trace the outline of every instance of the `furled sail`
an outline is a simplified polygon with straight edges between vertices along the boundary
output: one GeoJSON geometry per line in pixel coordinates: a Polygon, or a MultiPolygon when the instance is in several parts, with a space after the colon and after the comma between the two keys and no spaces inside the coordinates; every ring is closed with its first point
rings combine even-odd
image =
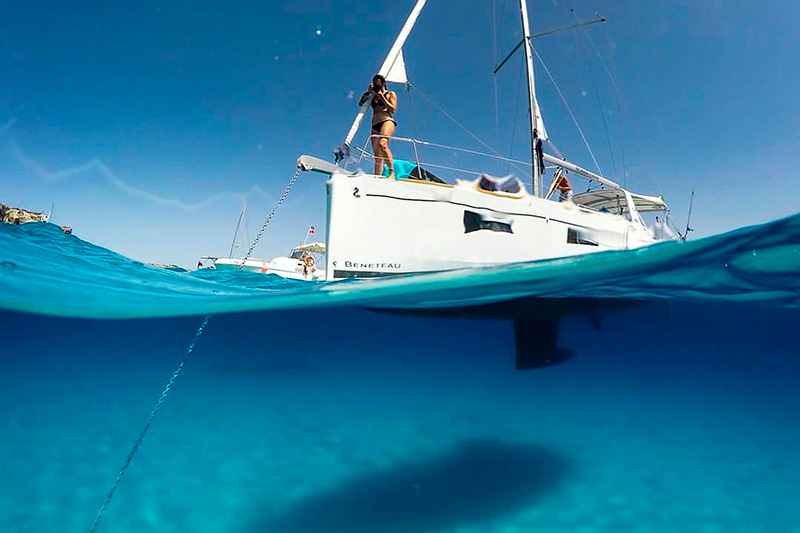
{"type": "MultiPolygon", "coordinates": [[[[526,0],[520,0],[520,5],[521,19],[523,31],[523,42],[527,73],[528,83],[529,106],[531,129],[536,132],[536,136],[539,140],[546,141],[550,139],[545,128],[541,112],[536,95],[533,62],[533,53],[529,25],[527,4],[526,0]]],[[[539,191],[535,190],[535,195],[539,197],[539,191]]],[[[535,139],[530,139],[534,143],[535,139]]],[[[534,184],[536,189],[538,184],[534,184]]]]}
{"type": "Polygon", "coordinates": [[[538,134],[539,139],[546,141],[550,139],[546,131],[538,101],[535,96],[532,98],[533,106],[532,111],[534,114],[535,120],[534,124],[538,134]]]}

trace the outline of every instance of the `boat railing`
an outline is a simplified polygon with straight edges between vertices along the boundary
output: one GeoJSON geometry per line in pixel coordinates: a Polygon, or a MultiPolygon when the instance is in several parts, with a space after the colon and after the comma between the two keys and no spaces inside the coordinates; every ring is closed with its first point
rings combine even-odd
{"type": "MultiPolygon", "coordinates": [[[[520,174],[516,175],[525,182],[530,184],[532,173],[530,161],[524,161],[504,156],[498,153],[490,153],[406,137],[392,136],[391,141],[398,142],[410,147],[410,152],[408,156],[395,157],[395,159],[405,159],[413,162],[419,167],[429,170],[434,169],[457,173],[473,178],[477,175],[492,172],[487,163],[498,165],[506,164],[505,171],[496,165],[495,170],[501,175],[507,175],[512,168],[520,174]],[[457,158],[460,153],[475,159],[483,159],[483,163],[472,164],[472,168],[442,164],[428,157],[423,157],[422,153],[423,149],[432,149],[445,150],[457,158]]],[[[622,189],[618,184],[568,161],[545,153],[543,157],[546,171],[561,168],[585,179],[591,184],[599,184],[601,188],[622,189]]],[[[354,147],[357,154],[355,162],[359,164],[365,159],[374,161],[375,157],[369,149],[370,142],[374,139],[379,139],[385,137],[378,134],[372,134],[367,137],[363,147],[354,147]]]]}
{"type": "MultiPolygon", "coordinates": [[[[529,180],[531,175],[530,170],[525,170],[526,166],[530,168],[530,162],[523,161],[497,154],[488,153],[464,148],[411,138],[393,136],[390,141],[402,143],[409,148],[407,157],[403,151],[393,147],[395,159],[405,159],[413,162],[419,167],[430,171],[439,170],[456,173],[472,177],[484,173],[489,173],[493,170],[488,167],[486,159],[496,165],[506,163],[506,168],[505,172],[496,166],[494,170],[501,174],[507,174],[510,167],[519,173],[520,178],[529,180]],[[485,159],[482,166],[478,163],[473,163],[472,168],[443,164],[442,157],[436,158],[423,156],[422,152],[427,149],[433,149],[450,152],[451,156],[455,154],[463,154],[475,160],[485,159]]],[[[363,147],[355,147],[356,156],[355,161],[358,165],[366,159],[374,162],[375,156],[369,149],[370,142],[374,139],[378,139],[385,136],[374,134],[368,136],[363,147]]]]}
{"type": "MultiPolygon", "coordinates": [[[[487,160],[507,165],[507,169],[512,167],[530,180],[531,173],[525,171],[523,166],[531,163],[496,154],[483,152],[411,138],[392,136],[391,141],[409,147],[409,155],[405,156],[395,143],[393,147],[393,158],[407,160],[416,164],[416,166],[427,171],[440,170],[462,174],[472,179],[488,170],[487,160]],[[484,159],[483,165],[473,165],[473,169],[432,162],[430,158],[423,158],[422,149],[429,148],[446,150],[453,154],[464,154],[471,157],[484,159]]],[[[613,189],[622,193],[619,206],[615,209],[598,208],[591,205],[580,204],[580,208],[595,211],[613,212],[645,227],[655,234],[655,228],[642,218],[629,191],[614,182],[565,160],[545,153],[543,157],[546,170],[561,169],[568,171],[588,181],[592,190],[591,184],[599,185],[601,189],[613,189]]],[[[375,156],[369,149],[370,140],[385,137],[378,134],[369,135],[363,147],[355,147],[353,157],[347,158],[345,166],[362,163],[365,159],[374,161],[375,156]]],[[[551,182],[550,193],[555,190],[551,182]]],[[[556,178],[557,174],[553,174],[552,180],[556,178]]],[[[669,211],[665,204],[664,211],[669,211]]]]}

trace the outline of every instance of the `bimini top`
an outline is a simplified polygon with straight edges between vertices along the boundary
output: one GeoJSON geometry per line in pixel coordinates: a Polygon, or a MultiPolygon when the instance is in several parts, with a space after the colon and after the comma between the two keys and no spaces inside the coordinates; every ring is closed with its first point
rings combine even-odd
{"type": "MultiPolygon", "coordinates": [[[[604,209],[616,213],[624,213],[628,211],[627,202],[625,196],[625,191],[621,189],[606,189],[592,191],[574,195],[572,201],[576,204],[584,206],[591,209],[600,211],[604,209]]],[[[646,212],[663,211],[667,210],[668,206],[661,197],[650,196],[629,192],[636,208],[640,212],[646,212]]]]}
{"type": "Polygon", "coordinates": [[[294,250],[304,252],[309,252],[319,254],[325,254],[326,250],[325,244],[320,242],[313,242],[294,247],[294,250]]]}

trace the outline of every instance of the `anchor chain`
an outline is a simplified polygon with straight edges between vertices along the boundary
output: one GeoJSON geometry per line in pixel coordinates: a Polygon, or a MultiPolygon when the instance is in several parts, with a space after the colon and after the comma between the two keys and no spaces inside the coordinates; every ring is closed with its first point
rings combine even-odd
{"type": "Polygon", "coordinates": [[[146,423],[139,434],[107,496],[98,513],[93,524],[88,533],[93,533],[98,526],[102,517],[141,444],[155,417],[192,352],[211,317],[210,315],[205,317],[201,325],[197,331],[192,341],[187,348],[183,358],[164,388],[160,397],[153,408],[146,423]]]}
{"type": "MultiPolygon", "coordinates": [[[[138,436],[117,476],[88,533],[94,533],[133,459],[152,424],[155,417],[193,351],[211,317],[210,314],[204,318],[192,341],[187,348],[183,358],[168,381],[159,398],[151,411],[148,419],[138,436]]],[[[244,260],[249,258],[279,207],[283,204],[302,170],[298,168],[266,219],[259,232],[250,247],[244,260]]],[[[240,270],[244,264],[243,260],[240,270]]]]}
{"type": "Polygon", "coordinates": [[[297,180],[302,170],[298,168],[269,214],[266,219],[244,258],[240,267],[239,266],[240,271],[244,265],[244,261],[250,258],[251,255],[267,227],[270,223],[279,207],[283,204],[293,186],[297,180]]]}

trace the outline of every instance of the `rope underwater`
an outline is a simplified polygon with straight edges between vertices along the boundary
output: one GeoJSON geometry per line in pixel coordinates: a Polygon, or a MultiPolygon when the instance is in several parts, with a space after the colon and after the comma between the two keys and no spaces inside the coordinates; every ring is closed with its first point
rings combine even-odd
{"type": "Polygon", "coordinates": [[[139,434],[98,513],[93,524],[89,530],[89,533],[93,533],[97,528],[104,513],[141,444],[155,417],[171,389],[172,386],[182,370],[210,319],[210,315],[206,316],[187,349],[183,358],[164,388],[160,397],[153,408],[146,423],[139,434]]]}
{"type": "MultiPolygon", "coordinates": [[[[207,315],[195,334],[182,359],[165,386],[159,398],[151,411],[147,421],[140,432],[104,501],[88,533],[95,533],[102,518],[133,459],[151,426],[155,417],[196,346],[212,315],[207,315]]],[[[239,269],[244,266],[244,260],[248,259],[274,216],[278,208],[282,205],[299,176],[301,169],[298,168],[276,204],[269,214],[249,249],[239,269]]]]}

